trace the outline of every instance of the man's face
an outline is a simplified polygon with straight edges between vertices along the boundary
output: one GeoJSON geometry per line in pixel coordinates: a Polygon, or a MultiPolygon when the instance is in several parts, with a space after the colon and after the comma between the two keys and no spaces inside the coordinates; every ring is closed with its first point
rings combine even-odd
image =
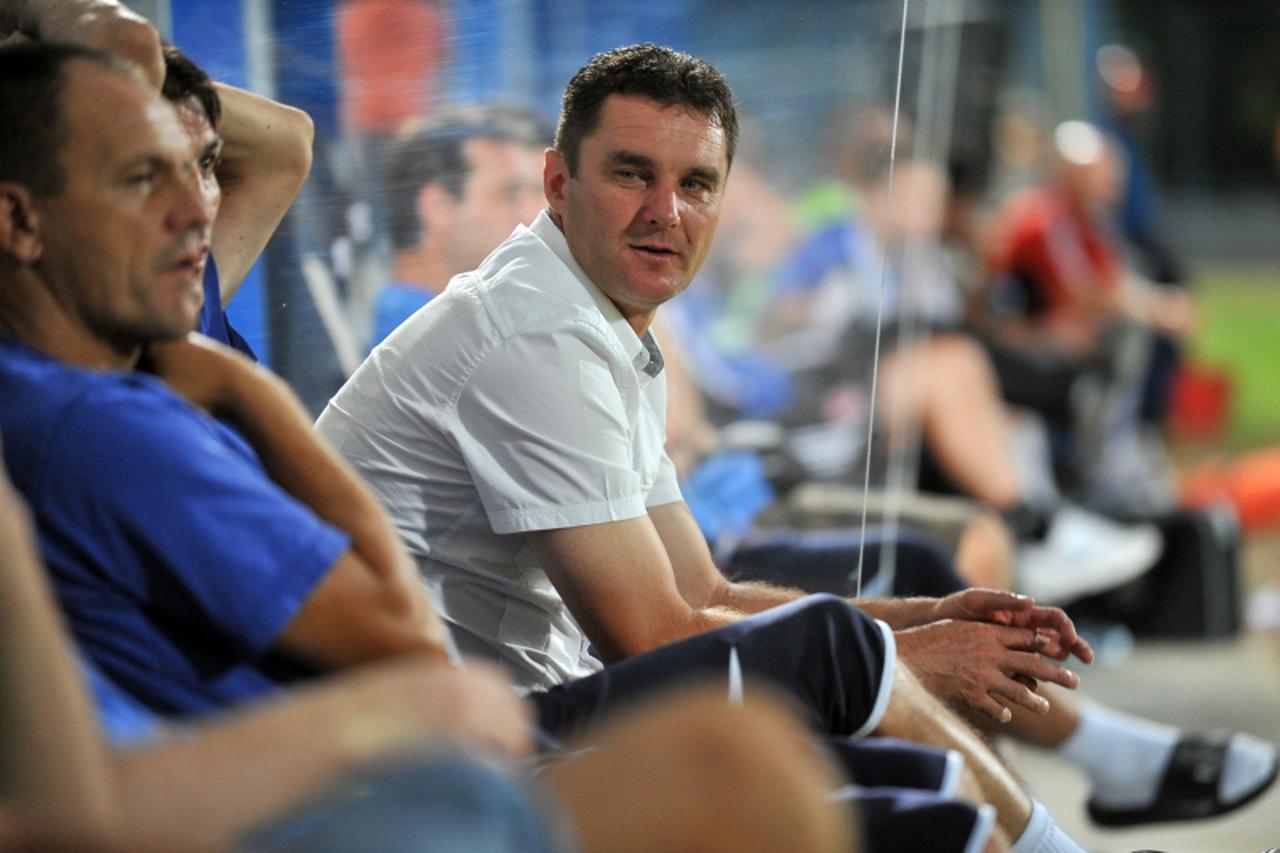
{"type": "Polygon", "coordinates": [[[544,179],[545,193],[577,262],[639,332],[648,326],[657,307],[682,291],[701,267],[711,244],[719,214],[728,165],[723,130],[708,117],[679,107],[666,107],[642,96],[610,95],[604,103],[597,129],[581,141],[576,176],[571,177],[560,153],[550,152],[544,179]]]}
{"type": "Polygon", "coordinates": [[[457,200],[450,242],[453,248],[455,267],[460,271],[474,268],[521,223],[529,224],[542,207],[540,171],[533,168],[526,146],[507,140],[477,137],[463,143],[469,170],[461,198],[457,200]]]}
{"type": "Polygon", "coordinates": [[[67,177],[65,189],[55,197],[38,201],[42,253],[35,267],[71,320],[98,340],[123,352],[151,340],[179,337],[194,327],[202,293],[202,271],[209,245],[210,214],[200,188],[189,141],[172,106],[134,80],[83,62],[72,62],[69,67],[64,106],[69,134],[59,156],[67,177]]]}
{"type": "Polygon", "coordinates": [[[174,104],[180,122],[187,136],[190,147],[190,156],[197,166],[201,195],[208,215],[211,221],[215,220],[222,200],[222,193],[215,171],[221,155],[223,142],[211,124],[201,103],[193,95],[174,104]]]}

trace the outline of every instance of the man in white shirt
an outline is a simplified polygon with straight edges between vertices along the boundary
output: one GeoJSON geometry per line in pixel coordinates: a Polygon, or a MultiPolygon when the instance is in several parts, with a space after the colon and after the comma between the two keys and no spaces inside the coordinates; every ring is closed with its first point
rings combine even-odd
{"type": "MultiPolygon", "coordinates": [[[[681,292],[702,264],[711,241],[738,131],[730,92],[719,73],[702,61],[649,44],[597,55],[570,83],[554,149],[547,152],[543,181],[550,207],[528,228],[521,227],[474,272],[464,274],[385,341],[324,410],[317,427],[373,486],[405,539],[462,649],[502,659],[525,688],[551,688],[594,673],[612,663],[785,604],[792,618],[827,619],[831,599],[806,610],[799,591],[727,581],[717,570],[680,493],[663,447],[666,392],[661,353],[648,330],[659,305],[681,292]]],[[[1015,704],[1043,713],[1048,704],[1027,685],[1044,679],[1074,688],[1077,676],[1045,657],[1093,656],[1063,613],[1008,593],[972,590],[942,599],[858,601],[857,608],[888,623],[887,658],[899,654],[927,687],[954,704],[1007,721],[1015,704]]],[[[1001,828],[1019,841],[1040,835],[1044,818],[981,748],[962,747],[1000,811],[1001,828]]],[[[740,664],[749,673],[780,668],[786,649],[770,661],[758,642],[740,664]]],[[[797,681],[820,677],[827,658],[787,661],[797,681]]],[[[929,719],[951,732],[948,713],[930,705],[929,719]]]]}

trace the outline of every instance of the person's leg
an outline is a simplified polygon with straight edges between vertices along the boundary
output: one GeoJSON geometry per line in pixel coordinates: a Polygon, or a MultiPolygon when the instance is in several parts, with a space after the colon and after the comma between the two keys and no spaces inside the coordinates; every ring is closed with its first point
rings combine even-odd
{"type": "Polygon", "coordinates": [[[958,574],[970,585],[995,589],[1011,589],[1014,581],[1014,572],[1016,544],[1007,525],[995,513],[985,512],[976,516],[965,528],[955,549],[954,562],[958,574]]]}
{"type": "Polygon", "coordinates": [[[848,598],[855,595],[860,557],[863,595],[919,595],[944,596],[967,586],[945,554],[924,536],[900,528],[892,538],[883,527],[869,527],[864,538],[856,528],[812,529],[780,528],[761,531],[744,540],[730,557],[725,573],[732,580],[769,582],[814,593],[828,593],[848,598]],[[881,576],[881,566],[893,565],[892,575],[881,576]]]}
{"type": "Polygon", "coordinates": [[[882,362],[882,394],[888,403],[891,430],[919,422],[927,445],[944,473],[965,493],[1000,511],[1016,506],[1022,499],[1019,477],[1010,454],[1010,433],[1003,402],[991,366],[981,348],[966,336],[944,334],[882,362]]]}
{"type": "Polygon", "coordinates": [[[727,697],[752,699],[753,689],[742,678],[758,680],[792,698],[816,730],[827,734],[862,735],[871,732],[960,751],[987,801],[996,808],[1000,826],[1007,836],[1016,840],[1031,818],[1031,801],[977,735],[927,692],[904,666],[894,665],[895,647],[892,632],[835,596],[817,595],[745,619],[738,623],[676,643],[609,667],[594,676],[531,695],[543,727],[558,737],[584,730],[607,711],[687,678],[703,678],[722,683],[727,697]]]}
{"type": "Polygon", "coordinates": [[[608,712],[665,689],[693,680],[706,680],[723,684],[726,696],[741,695],[743,679],[761,681],[796,701],[816,731],[841,735],[864,734],[872,729],[888,698],[887,672],[893,664],[885,657],[893,639],[888,629],[835,596],[816,595],[756,614],[731,625],[671,644],[606,667],[595,675],[531,694],[541,728],[557,738],[567,738],[586,729],[608,712]]]}
{"type": "Polygon", "coordinates": [[[826,756],[820,753],[787,705],[760,689],[749,706],[728,705],[720,688],[699,688],[638,704],[585,738],[587,749],[549,771],[546,778],[573,818],[583,849],[616,851],[685,850],[714,851],[763,850],[833,851],[855,850],[856,820],[829,796],[839,779],[826,756]]]}
{"type": "Polygon", "coordinates": [[[1007,837],[1014,840],[1013,850],[1023,853],[1034,851],[1077,851],[1081,850],[1056,825],[1044,810],[1028,797],[1018,782],[978,735],[930,694],[905,667],[896,667],[891,701],[878,729],[878,733],[947,748],[962,753],[968,770],[976,779],[985,801],[995,807],[999,827],[1007,837]]]}
{"type": "Polygon", "coordinates": [[[863,788],[878,788],[885,787],[915,789],[950,796],[955,795],[965,774],[963,758],[960,754],[895,738],[873,737],[863,739],[833,738],[826,740],[826,746],[853,784],[863,788]]]}
{"type": "MultiPolygon", "coordinates": [[[[1013,708],[1013,719],[1003,730],[1023,741],[1055,753],[1084,772],[1091,781],[1090,813],[1117,823],[1137,823],[1160,819],[1191,819],[1223,813],[1245,805],[1270,785],[1277,773],[1277,756],[1274,746],[1245,734],[1223,735],[1215,756],[1201,759],[1202,789],[1199,793],[1174,793],[1180,802],[1160,802],[1169,797],[1169,777],[1182,772],[1179,750],[1190,753],[1203,737],[1185,734],[1176,728],[1076,698],[1048,684],[1040,689],[1050,700],[1050,712],[1041,717],[1013,708]]],[[[1214,752],[1207,746],[1198,752],[1214,752]]]]}
{"type": "Polygon", "coordinates": [[[896,853],[913,850],[950,851],[957,853],[977,853],[981,851],[1000,851],[1008,849],[1001,834],[996,831],[993,809],[987,805],[979,806],[914,789],[874,788],[869,789],[850,786],[836,793],[836,797],[858,812],[864,831],[862,839],[866,853],[896,853]]]}

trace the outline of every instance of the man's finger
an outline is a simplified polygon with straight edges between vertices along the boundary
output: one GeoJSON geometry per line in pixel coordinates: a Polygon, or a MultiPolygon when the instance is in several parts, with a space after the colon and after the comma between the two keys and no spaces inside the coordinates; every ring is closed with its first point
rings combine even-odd
{"type": "Polygon", "coordinates": [[[964,593],[964,603],[967,608],[976,613],[989,613],[993,611],[1009,610],[1016,611],[1031,610],[1034,606],[1034,599],[1027,596],[1012,592],[979,588],[969,590],[964,593]]]}
{"type": "Polygon", "coordinates": [[[1016,681],[1033,691],[1037,690],[1039,685],[1038,682],[1028,676],[1020,673],[1014,673],[1011,677],[1016,681]]]}
{"type": "Polygon", "coordinates": [[[1051,682],[1074,690],[1079,684],[1079,677],[1073,672],[1035,653],[1021,652],[1013,652],[1008,656],[1004,670],[1008,675],[1021,674],[1040,682],[1051,682]]]}
{"type": "Polygon", "coordinates": [[[966,698],[966,702],[971,710],[989,717],[996,722],[1003,724],[1010,722],[1012,714],[1009,708],[997,701],[990,692],[984,692],[980,691],[976,696],[966,698]]]}
{"type": "Polygon", "coordinates": [[[1011,678],[999,678],[989,688],[989,692],[998,699],[1002,698],[1013,704],[1024,708],[1038,715],[1045,715],[1050,710],[1050,703],[1044,697],[1040,696],[1023,684],[1011,678]]]}

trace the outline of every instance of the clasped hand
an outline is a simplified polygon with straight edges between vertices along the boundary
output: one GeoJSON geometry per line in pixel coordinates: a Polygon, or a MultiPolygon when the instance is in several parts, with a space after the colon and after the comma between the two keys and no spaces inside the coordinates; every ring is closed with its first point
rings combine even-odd
{"type": "Polygon", "coordinates": [[[1078,635],[1070,618],[1059,608],[1036,606],[1032,598],[1013,593],[973,588],[938,600],[928,614],[932,619],[897,633],[899,655],[930,691],[957,709],[990,717],[1002,723],[1012,719],[1011,707],[1020,706],[1040,715],[1049,712],[1049,701],[1036,692],[1040,682],[1050,682],[1073,689],[1079,685],[1077,674],[1053,661],[1065,661],[1072,656],[1087,664],[1095,657],[1088,643],[1078,635]]]}

